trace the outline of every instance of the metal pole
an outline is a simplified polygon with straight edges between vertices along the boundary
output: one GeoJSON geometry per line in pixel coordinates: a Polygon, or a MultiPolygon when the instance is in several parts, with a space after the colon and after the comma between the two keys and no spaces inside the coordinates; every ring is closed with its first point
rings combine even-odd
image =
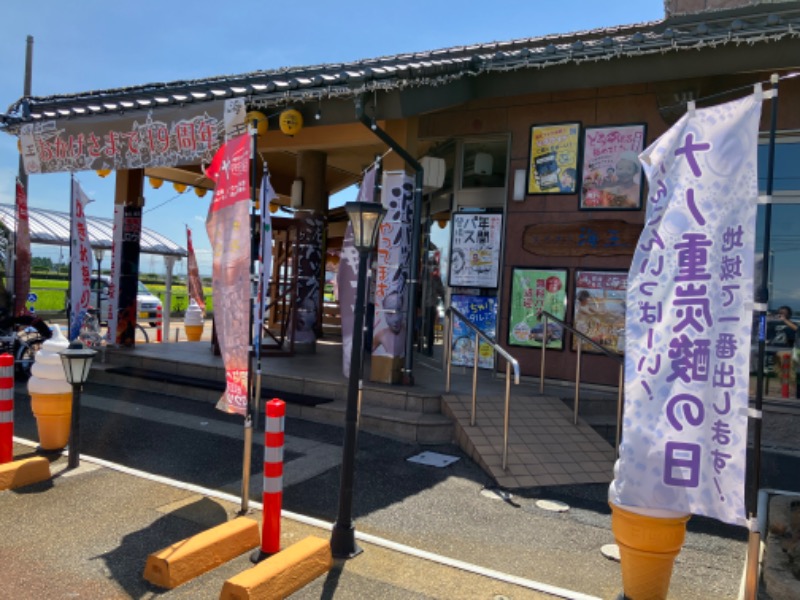
{"type": "Polygon", "coordinates": [[[351,358],[346,411],[346,423],[342,462],[338,514],[331,536],[331,550],[334,558],[353,558],[363,551],[355,542],[355,530],[352,518],[352,507],[357,428],[358,396],[361,385],[361,356],[363,348],[364,299],[366,275],[367,251],[359,250],[359,261],[356,294],[356,301],[354,309],[354,333],[351,352],[351,358]]]}
{"type": "Polygon", "coordinates": [[[621,440],[621,432],[623,409],[624,387],[624,363],[620,365],[619,374],[618,400],[617,405],[617,417],[615,443],[615,457],[619,458],[619,448],[621,440]]]}
{"type": "Polygon", "coordinates": [[[80,435],[80,396],[82,384],[73,384],[73,396],[71,416],[71,426],[68,444],[68,469],[73,469],[78,467],[80,463],[79,457],[80,435]]]}
{"type": "Polygon", "coordinates": [[[581,369],[582,347],[582,338],[578,337],[577,347],[576,368],[576,375],[574,392],[575,396],[574,401],[574,405],[573,424],[577,426],[578,420],[580,392],[580,381],[581,369]]]}
{"type": "Polygon", "coordinates": [[[771,251],[772,198],[774,178],[774,167],[778,103],[778,90],[779,78],[776,73],[770,77],[773,93],[771,100],[771,121],[769,139],[766,187],[766,197],[763,242],[761,282],[755,294],[755,301],[759,314],[758,351],[755,402],[755,416],[751,417],[753,429],[753,470],[748,497],[750,528],[748,543],[745,590],[745,597],[749,600],[755,600],[758,589],[758,567],[761,539],[757,517],[758,491],[760,484],[763,390],[763,374],[765,354],[766,317],[769,301],[769,258],[771,251]]]}
{"type": "MultiPolygon", "coordinates": [[[[249,510],[249,492],[252,446],[252,433],[255,396],[253,382],[253,334],[252,285],[251,288],[251,297],[249,309],[248,349],[248,368],[247,381],[248,399],[244,424],[244,445],[242,471],[242,482],[240,515],[246,514],[249,510]]],[[[252,206],[255,206],[257,191],[257,175],[255,167],[257,152],[257,120],[253,119],[251,130],[251,163],[250,168],[251,182],[251,198],[252,206]]],[[[250,274],[252,280],[253,268],[253,263],[251,255],[250,268],[250,274]]],[[[252,237],[252,225],[248,231],[252,237]]],[[[252,241],[250,245],[252,250],[252,241]]]]}
{"type": "Polygon", "coordinates": [[[476,411],[477,389],[477,380],[479,356],[479,337],[476,332],[475,338],[473,365],[472,388],[471,420],[470,425],[475,427],[476,421],[476,411]]]}
{"type": "Polygon", "coordinates": [[[445,334],[445,345],[443,353],[445,362],[446,382],[445,391],[450,393],[451,377],[451,359],[450,357],[452,345],[452,314],[448,312],[446,316],[445,325],[446,329],[445,334]]]}
{"type": "Polygon", "coordinates": [[[543,314],[543,327],[542,348],[540,368],[540,394],[544,394],[544,385],[545,363],[546,341],[547,335],[548,323],[547,316],[543,314]]]}
{"type": "Polygon", "coordinates": [[[509,428],[510,412],[510,387],[511,363],[506,359],[506,372],[505,395],[504,428],[504,441],[502,465],[503,470],[507,470],[508,460],[509,428]]]}

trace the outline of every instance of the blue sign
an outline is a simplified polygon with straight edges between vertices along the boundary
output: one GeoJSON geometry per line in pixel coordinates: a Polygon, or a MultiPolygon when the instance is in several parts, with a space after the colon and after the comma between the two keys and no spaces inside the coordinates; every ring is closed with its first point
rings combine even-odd
{"type": "Polygon", "coordinates": [[[37,294],[31,292],[31,293],[28,294],[27,301],[33,303],[35,303],[38,299],[38,298],[37,294]]]}
{"type": "MultiPolygon", "coordinates": [[[[497,302],[495,297],[463,295],[452,295],[451,300],[451,306],[460,312],[476,327],[492,339],[496,339],[496,322],[497,302]]],[[[453,341],[451,351],[451,365],[470,366],[474,366],[474,354],[476,334],[458,318],[454,318],[453,323],[453,341]]],[[[490,369],[494,367],[494,355],[491,345],[481,340],[478,346],[479,356],[478,367],[490,369]]]]}

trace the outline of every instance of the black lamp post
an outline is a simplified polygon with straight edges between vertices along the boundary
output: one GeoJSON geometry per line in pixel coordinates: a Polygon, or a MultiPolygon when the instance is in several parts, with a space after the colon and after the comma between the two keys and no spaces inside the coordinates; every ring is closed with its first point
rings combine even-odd
{"type": "Polygon", "coordinates": [[[98,321],[99,322],[101,318],[100,312],[101,306],[101,295],[102,285],[100,280],[101,278],[101,267],[102,261],[104,257],[104,248],[95,248],[94,253],[97,263],[97,279],[96,306],[98,321]]]}
{"type": "Polygon", "coordinates": [[[68,445],[68,469],[78,468],[79,464],[79,456],[80,434],[79,426],[80,406],[80,392],[83,384],[88,377],[93,357],[96,355],[96,351],[84,347],[82,343],[76,340],[71,343],[67,349],[63,350],[60,354],[67,382],[71,384],[73,389],[73,394],[70,435],[68,445]]]}
{"type": "Polygon", "coordinates": [[[380,204],[364,202],[349,202],[344,205],[353,229],[354,245],[359,254],[358,273],[354,314],[354,325],[346,413],[346,422],[341,475],[338,516],[332,530],[331,547],[333,558],[352,558],[362,551],[355,543],[355,530],[352,520],[353,483],[356,446],[358,390],[361,386],[363,343],[364,299],[366,283],[366,268],[368,255],[374,247],[380,223],[386,211],[380,204]]]}

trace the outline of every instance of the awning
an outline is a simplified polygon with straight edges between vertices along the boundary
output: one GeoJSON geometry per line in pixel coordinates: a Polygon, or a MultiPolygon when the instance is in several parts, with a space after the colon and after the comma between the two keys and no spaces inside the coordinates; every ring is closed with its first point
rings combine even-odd
{"type": "MultiPolygon", "coordinates": [[[[29,216],[31,243],[64,246],[70,246],[70,214],[66,212],[29,208],[29,216]]],[[[140,253],[186,257],[187,253],[186,249],[155,231],[142,227],[140,245],[140,253]]],[[[111,249],[113,241],[113,219],[97,217],[86,215],[91,248],[111,249]]],[[[0,222],[13,232],[16,232],[15,209],[14,205],[0,204],[0,222]]]]}

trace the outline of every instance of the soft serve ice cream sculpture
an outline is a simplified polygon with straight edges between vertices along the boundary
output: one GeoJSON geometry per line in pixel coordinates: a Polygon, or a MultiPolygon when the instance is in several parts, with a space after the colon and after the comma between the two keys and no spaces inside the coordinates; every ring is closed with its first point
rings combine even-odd
{"type": "Polygon", "coordinates": [[[184,324],[187,337],[189,341],[199,341],[203,330],[203,325],[204,321],[202,308],[197,304],[195,300],[191,300],[190,304],[185,313],[184,324]]]}
{"type": "Polygon", "coordinates": [[[51,338],[45,341],[35,356],[28,385],[28,391],[31,397],[31,408],[36,418],[41,448],[45,450],[56,450],[64,448],[68,441],[70,429],[72,402],[72,387],[67,381],[59,353],[68,348],[69,343],[61,332],[60,327],[56,327],[51,338]]]}

